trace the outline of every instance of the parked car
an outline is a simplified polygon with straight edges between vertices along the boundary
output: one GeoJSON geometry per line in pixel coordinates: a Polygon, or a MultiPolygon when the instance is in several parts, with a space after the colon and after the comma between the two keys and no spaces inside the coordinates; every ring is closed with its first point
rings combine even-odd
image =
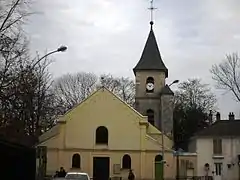
{"type": "Polygon", "coordinates": [[[88,174],[87,173],[79,172],[68,172],[65,177],[67,180],[90,180],[90,178],[88,174]]]}

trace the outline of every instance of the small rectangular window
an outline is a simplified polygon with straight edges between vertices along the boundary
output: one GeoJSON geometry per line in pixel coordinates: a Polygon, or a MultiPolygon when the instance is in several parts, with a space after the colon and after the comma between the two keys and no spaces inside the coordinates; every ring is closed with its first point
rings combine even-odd
{"type": "Polygon", "coordinates": [[[220,139],[213,139],[213,154],[216,155],[221,155],[222,153],[222,140],[220,139]]]}

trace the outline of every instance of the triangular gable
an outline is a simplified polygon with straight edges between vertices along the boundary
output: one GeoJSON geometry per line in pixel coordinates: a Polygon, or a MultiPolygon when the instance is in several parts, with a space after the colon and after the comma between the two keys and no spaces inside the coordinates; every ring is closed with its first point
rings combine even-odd
{"type": "MultiPolygon", "coordinates": [[[[78,104],[68,111],[62,116],[61,117],[61,122],[65,122],[68,118],[64,118],[67,116],[73,111],[80,106],[83,106],[85,103],[93,98],[103,91],[104,91],[110,94],[110,95],[118,100],[131,111],[137,116],[140,118],[139,121],[139,122],[141,125],[144,121],[144,125],[146,122],[147,128],[147,133],[152,134],[162,135],[161,134],[161,132],[155,127],[149,123],[148,124],[147,117],[141,114],[128,104],[119,97],[109,90],[107,88],[103,87],[95,91],[80,103],[78,104]]],[[[55,126],[47,132],[42,135],[41,140],[42,142],[49,138],[54,136],[58,134],[58,133],[54,131],[55,132],[53,136],[51,132],[55,129],[56,129],[58,125],[55,126]]]]}
{"type": "Polygon", "coordinates": [[[64,116],[68,115],[71,112],[78,107],[85,104],[85,102],[86,102],[95,96],[100,95],[98,94],[102,92],[100,91],[107,91],[110,95],[119,100],[122,104],[128,108],[133,112],[140,118],[142,118],[141,122],[142,121],[148,122],[147,121],[147,117],[142,115],[143,114],[141,114],[128,104],[119,97],[112,92],[106,88],[105,87],[101,87],[101,88],[97,90],[94,92],[80,103],[78,104],[68,111],[62,116],[64,120],[64,116]]]}
{"type": "MultiPolygon", "coordinates": [[[[147,128],[148,133],[151,134],[161,134],[161,131],[159,130],[154,126],[147,122],[147,116],[144,116],[132,107],[118,96],[112,92],[108,89],[104,87],[102,87],[100,88],[94,92],[84,100],[80,103],[70,110],[64,115],[62,116],[64,120],[64,116],[71,112],[72,111],[76,108],[82,105],[89,100],[95,96],[96,96],[103,91],[105,91],[109,93],[112,96],[118,100],[131,111],[134,113],[141,119],[139,123],[141,123],[143,122],[148,124],[147,128]]],[[[165,138],[168,138],[166,135],[165,138]]]]}

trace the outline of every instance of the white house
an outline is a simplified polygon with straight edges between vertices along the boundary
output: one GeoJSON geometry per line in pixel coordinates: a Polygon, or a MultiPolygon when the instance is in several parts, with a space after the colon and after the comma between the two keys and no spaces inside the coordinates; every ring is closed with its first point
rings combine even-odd
{"type": "Polygon", "coordinates": [[[197,172],[198,176],[213,176],[215,180],[239,180],[240,176],[240,131],[240,120],[235,119],[233,113],[229,113],[229,120],[221,120],[220,113],[217,113],[216,118],[216,122],[209,127],[203,130],[198,133],[190,140],[189,145],[189,152],[197,152],[197,172]]]}

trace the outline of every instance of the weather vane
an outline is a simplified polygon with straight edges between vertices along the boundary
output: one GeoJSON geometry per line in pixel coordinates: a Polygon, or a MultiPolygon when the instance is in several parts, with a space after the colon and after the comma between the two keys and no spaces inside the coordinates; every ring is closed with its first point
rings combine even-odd
{"type": "Polygon", "coordinates": [[[151,19],[150,24],[153,25],[153,11],[156,9],[158,9],[154,7],[153,4],[153,0],[150,0],[150,8],[147,8],[150,10],[151,14],[151,19]]]}

